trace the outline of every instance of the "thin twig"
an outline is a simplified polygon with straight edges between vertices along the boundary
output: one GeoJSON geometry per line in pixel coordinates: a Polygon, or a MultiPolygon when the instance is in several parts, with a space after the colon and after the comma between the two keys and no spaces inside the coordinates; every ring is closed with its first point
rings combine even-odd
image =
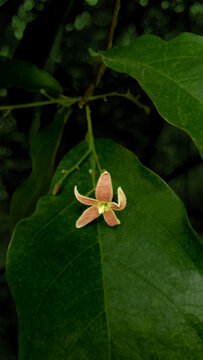
{"type": "Polygon", "coordinates": [[[150,112],[150,107],[144,104],[139,100],[140,96],[141,95],[137,95],[135,96],[130,92],[129,88],[128,91],[125,93],[111,92],[104,94],[97,95],[89,98],[89,102],[92,101],[99,100],[97,99],[102,99],[105,101],[107,101],[107,97],[109,97],[116,96],[125,98],[131,101],[137,105],[140,108],[144,109],[145,113],[148,115],[150,112]]]}
{"type": "MultiPolygon", "coordinates": [[[[89,107],[90,106],[86,105],[86,113],[88,129],[88,138],[89,148],[93,155],[97,166],[100,173],[102,172],[102,170],[97,153],[95,147],[94,138],[92,128],[91,116],[91,112],[89,107]]],[[[91,169],[95,172],[96,174],[96,170],[95,169],[91,169]]]]}
{"type": "Polygon", "coordinates": [[[58,195],[61,190],[62,186],[62,184],[67,177],[73,172],[76,170],[79,170],[80,165],[83,163],[86,158],[90,155],[91,152],[88,148],[88,150],[79,160],[71,169],[67,170],[62,170],[63,175],[59,180],[54,186],[52,192],[53,195],[58,195]]]}
{"type": "Polygon", "coordinates": [[[47,105],[56,104],[63,106],[69,107],[80,100],[80,97],[73,98],[63,97],[65,98],[61,98],[50,100],[41,101],[28,103],[21,104],[7,105],[0,105],[0,111],[6,110],[11,111],[17,109],[35,107],[47,105]]]}
{"type": "MultiPolygon", "coordinates": [[[[96,81],[92,82],[86,90],[81,100],[79,104],[81,108],[82,107],[88,102],[90,97],[92,97],[94,92],[96,88],[100,82],[104,74],[107,67],[104,63],[102,63],[99,70],[95,80],[96,81]]],[[[106,49],[109,50],[112,46],[115,30],[117,24],[117,20],[120,6],[120,1],[122,0],[115,0],[114,10],[113,12],[112,21],[110,29],[108,38],[107,47],[106,49]]]]}
{"type": "Polygon", "coordinates": [[[116,29],[118,15],[120,7],[120,0],[116,0],[115,3],[113,15],[112,20],[111,26],[109,34],[107,46],[107,50],[111,48],[112,46],[114,36],[115,32],[115,27],[116,29]]]}
{"type": "Polygon", "coordinates": [[[100,173],[102,173],[102,169],[99,160],[95,147],[94,138],[92,129],[91,112],[88,104],[85,108],[86,110],[87,126],[88,130],[87,135],[88,144],[89,148],[78,161],[71,169],[67,170],[63,169],[62,171],[63,175],[62,176],[54,186],[52,190],[52,194],[54,195],[58,195],[62,189],[62,185],[64,181],[70,174],[76,170],[79,170],[81,164],[85,161],[87,157],[91,156],[91,166],[92,166],[90,174],[92,178],[93,188],[95,188],[95,178],[96,172],[95,165],[97,165],[97,167],[100,173]]]}

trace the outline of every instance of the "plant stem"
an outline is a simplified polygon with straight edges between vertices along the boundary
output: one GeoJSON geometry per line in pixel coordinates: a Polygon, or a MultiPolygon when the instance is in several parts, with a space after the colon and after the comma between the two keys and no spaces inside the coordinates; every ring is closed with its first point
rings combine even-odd
{"type": "Polygon", "coordinates": [[[131,93],[129,89],[128,90],[126,93],[111,92],[104,94],[94,96],[89,98],[89,101],[93,101],[95,100],[102,99],[105,101],[107,101],[106,97],[116,96],[123,97],[131,101],[136,104],[139,108],[143,108],[147,115],[148,114],[150,113],[150,107],[146,105],[145,105],[139,101],[140,95],[135,96],[131,93]]]}
{"type": "Polygon", "coordinates": [[[92,128],[91,113],[90,109],[88,105],[86,105],[85,110],[86,108],[87,126],[88,129],[87,134],[89,148],[85,153],[79,160],[71,169],[67,170],[62,170],[63,175],[54,186],[52,192],[53,195],[56,195],[60,193],[62,186],[62,184],[67,177],[74,171],[79,169],[79,167],[86,158],[90,155],[91,155],[91,169],[90,173],[92,178],[93,188],[95,189],[96,185],[95,180],[96,171],[95,166],[96,164],[100,173],[102,172],[102,171],[98,156],[95,147],[94,138],[92,128]]]}
{"type": "Polygon", "coordinates": [[[7,110],[11,109],[9,110],[24,108],[34,107],[41,106],[45,105],[54,104],[58,102],[57,100],[53,101],[54,100],[46,100],[48,101],[43,101],[28,103],[22,104],[6,105],[0,106],[0,110],[7,110]]]}
{"type": "Polygon", "coordinates": [[[114,36],[115,32],[115,27],[116,29],[118,15],[120,7],[120,1],[122,0],[115,0],[114,10],[112,20],[111,26],[109,34],[107,46],[107,50],[111,48],[112,46],[114,36]]]}
{"type": "Polygon", "coordinates": [[[88,150],[79,160],[71,169],[67,170],[62,170],[62,171],[64,174],[61,179],[60,179],[58,183],[62,183],[66,177],[72,173],[73,171],[78,170],[79,170],[79,167],[84,160],[89,156],[90,152],[90,150],[88,150]]]}
{"type": "Polygon", "coordinates": [[[73,105],[73,104],[77,102],[82,98],[80,97],[73,98],[69,97],[70,98],[66,97],[57,99],[41,101],[36,102],[28,103],[21,104],[7,105],[0,106],[0,110],[9,110],[11,111],[15,109],[27,108],[34,107],[42,106],[46,105],[57,104],[68,107],[73,105]]]}
{"type": "MultiPolygon", "coordinates": [[[[94,158],[97,166],[100,173],[102,172],[102,170],[97,153],[95,147],[94,138],[92,129],[91,112],[89,106],[90,105],[86,105],[85,107],[86,111],[87,122],[88,130],[88,140],[89,148],[90,152],[92,152],[94,158]]],[[[95,176],[96,170],[95,172],[95,168],[93,168],[93,176],[95,176]]]]}
{"type": "MultiPolygon", "coordinates": [[[[104,63],[102,63],[99,69],[98,73],[94,82],[92,82],[86,90],[82,98],[81,99],[79,104],[81,108],[86,104],[88,103],[90,97],[92,97],[94,92],[96,88],[100,82],[104,74],[107,67],[104,63]]],[[[115,30],[117,24],[117,20],[120,6],[120,1],[122,0],[115,0],[114,10],[113,12],[112,21],[110,29],[108,38],[107,47],[106,49],[109,50],[112,46],[115,30]]]]}
{"type": "MultiPolygon", "coordinates": [[[[54,104],[59,104],[57,105],[69,107],[76,103],[82,99],[81,97],[72,97],[74,98],[64,96],[63,98],[55,99],[30,103],[11,105],[6,105],[0,106],[0,110],[7,110],[7,112],[3,115],[5,116],[11,111],[15,109],[17,109],[35,107],[54,104]]],[[[131,101],[137,105],[138,107],[143,108],[147,115],[150,111],[150,108],[139,101],[139,99],[140,95],[135,96],[131,93],[129,89],[126,93],[111,92],[94,96],[91,96],[88,101],[92,101],[100,99],[103,99],[105,102],[107,97],[116,96],[124,97],[125,98],[131,101]]]]}

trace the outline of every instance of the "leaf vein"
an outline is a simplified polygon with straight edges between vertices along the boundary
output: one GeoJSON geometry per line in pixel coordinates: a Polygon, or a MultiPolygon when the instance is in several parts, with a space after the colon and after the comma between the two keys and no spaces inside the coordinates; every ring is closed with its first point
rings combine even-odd
{"type": "MultiPolygon", "coordinates": [[[[26,248],[25,246],[25,250],[20,258],[20,262],[19,260],[17,271],[18,269],[19,271],[20,265],[22,265],[24,259],[27,253],[35,238],[46,228],[62,214],[76,203],[76,201],[73,201],[72,203],[68,205],[60,211],[52,218],[37,231],[31,239],[27,246],[26,248]]],[[[26,219],[25,222],[30,221],[26,219]]],[[[77,230],[75,229],[70,232],[77,230]]]]}
{"type": "Polygon", "coordinates": [[[177,304],[161,289],[159,288],[155,285],[148,279],[144,276],[137,272],[133,269],[127,265],[122,263],[118,261],[115,262],[133,273],[138,277],[139,277],[158,292],[170,302],[177,310],[177,311],[182,317],[185,321],[185,322],[192,331],[196,338],[197,337],[203,344],[203,341],[196,330],[185,315],[177,304]]]}
{"type": "MultiPolygon", "coordinates": [[[[31,334],[33,333],[35,324],[37,317],[38,314],[47,296],[47,295],[54,284],[57,280],[68,268],[73,262],[87,251],[97,244],[99,243],[96,241],[93,243],[75,256],[76,257],[73,257],[71,261],[69,261],[66,265],[57,275],[52,281],[48,287],[45,291],[45,293],[40,302],[37,309],[36,310],[35,314],[33,317],[32,323],[32,327],[30,333],[31,334]]],[[[29,337],[32,338],[32,336],[29,337]]]]}
{"type": "Polygon", "coordinates": [[[102,316],[105,312],[103,309],[100,313],[99,313],[89,322],[88,323],[76,338],[71,344],[68,348],[67,351],[67,356],[69,357],[70,354],[74,347],[78,341],[92,325],[98,318],[102,316]]]}
{"type": "Polygon", "coordinates": [[[165,232],[169,235],[168,236],[172,238],[176,244],[177,246],[181,251],[185,259],[187,259],[188,262],[192,264],[193,268],[197,271],[200,276],[202,277],[202,275],[199,270],[196,266],[195,264],[188,255],[184,249],[179,243],[174,235],[166,229],[163,225],[159,223],[153,218],[148,215],[144,212],[137,208],[137,206],[135,204],[131,203],[131,205],[137,209],[137,211],[143,214],[150,220],[156,224],[158,226],[165,232]]]}

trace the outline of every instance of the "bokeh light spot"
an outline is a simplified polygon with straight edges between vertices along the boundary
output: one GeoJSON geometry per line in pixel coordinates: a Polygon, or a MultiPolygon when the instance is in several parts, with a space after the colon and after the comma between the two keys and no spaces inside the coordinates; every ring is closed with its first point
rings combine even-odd
{"type": "Polygon", "coordinates": [[[169,8],[169,1],[165,1],[165,0],[161,2],[161,6],[164,10],[169,8]]]}
{"type": "Polygon", "coordinates": [[[144,7],[145,6],[149,5],[148,4],[148,0],[139,0],[139,4],[144,7]]]}
{"type": "Polygon", "coordinates": [[[0,97],[4,97],[7,96],[7,89],[3,88],[4,89],[0,89],[0,97]]]}
{"type": "Polygon", "coordinates": [[[91,17],[89,13],[90,12],[85,11],[84,12],[77,16],[74,22],[74,26],[76,30],[81,30],[83,29],[87,26],[91,25],[91,17]]]}
{"type": "Polygon", "coordinates": [[[175,12],[178,13],[182,13],[185,9],[185,8],[183,4],[178,4],[175,8],[175,12]]]}
{"type": "Polygon", "coordinates": [[[93,6],[97,5],[98,1],[99,0],[85,0],[88,5],[93,6]]]}
{"type": "Polygon", "coordinates": [[[34,2],[30,0],[26,0],[23,5],[24,10],[27,11],[31,11],[32,10],[34,6],[34,2]]]}
{"type": "Polygon", "coordinates": [[[69,23],[65,26],[65,30],[69,32],[73,30],[74,28],[73,24],[71,23],[69,23]]]}

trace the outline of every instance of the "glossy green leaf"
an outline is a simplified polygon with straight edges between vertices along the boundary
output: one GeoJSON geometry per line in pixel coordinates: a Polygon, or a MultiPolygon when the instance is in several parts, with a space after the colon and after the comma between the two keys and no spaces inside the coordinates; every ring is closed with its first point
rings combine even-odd
{"type": "Polygon", "coordinates": [[[33,139],[30,146],[30,156],[32,160],[32,172],[25,182],[16,189],[11,199],[10,212],[10,229],[12,231],[16,223],[23,218],[29,216],[34,210],[37,202],[40,197],[48,192],[51,182],[54,170],[56,153],[60,143],[66,121],[70,112],[60,110],[56,114],[54,121],[37,133],[33,139]]]}
{"type": "Polygon", "coordinates": [[[121,46],[110,50],[101,55],[102,59],[108,67],[116,71],[128,74],[136,79],[152,100],[160,114],[166,121],[184,130],[190,135],[203,156],[203,60],[203,37],[188,33],[184,33],[169,41],[165,41],[158,37],[153,35],[145,35],[138,38],[131,44],[125,47],[121,46]]]}
{"type": "Polygon", "coordinates": [[[17,60],[11,59],[1,56],[0,57],[0,88],[6,88],[10,87],[17,88],[23,88],[28,91],[38,92],[43,89],[52,94],[56,96],[62,92],[62,88],[58,81],[51,76],[50,74],[31,63],[24,61],[17,60]]]}
{"type": "MultiPolygon", "coordinates": [[[[83,163],[80,170],[71,174],[67,180],[60,195],[55,197],[51,193],[39,200],[35,213],[29,218],[19,223],[15,229],[8,254],[7,263],[7,278],[16,303],[19,319],[19,343],[20,347],[19,360],[134,360],[140,359],[149,360],[199,360],[203,358],[203,304],[202,300],[203,288],[203,249],[199,239],[189,224],[184,207],[173,191],[156,175],[141,164],[133,153],[109,140],[99,139],[96,144],[102,168],[106,168],[111,173],[114,191],[121,185],[127,197],[127,207],[117,215],[121,222],[119,226],[112,228],[105,223],[102,216],[82,229],[76,229],[75,222],[86,207],[74,199],[73,189],[76,183],[80,192],[86,194],[91,188],[91,178],[89,174],[89,158],[83,163]]],[[[63,168],[70,169],[88,148],[84,141],[70,151],[60,164],[54,177],[53,184],[59,180],[63,168]]]]}

